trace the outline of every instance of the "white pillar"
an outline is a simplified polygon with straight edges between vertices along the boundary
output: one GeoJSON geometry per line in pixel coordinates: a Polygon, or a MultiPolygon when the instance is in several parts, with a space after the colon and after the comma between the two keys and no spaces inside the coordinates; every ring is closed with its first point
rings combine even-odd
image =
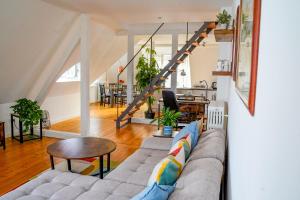
{"type": "MultiPolygon", "coordinates": [[[[172,36],[172,58],[175,54],[176,55],[178,48],[178,35],[177,33],[173,33],[172,36]]],[[[171,77],[171,90],[175,92],[173,93],[176,93],[177,83],[177,68],[175,72],[172,72],[171,77]]]]}
{"type": "MultiPolygon", "coordinates": [[[[127,70],[127,104],[131,103],[133,100],[133,90],[134,72],[134,59],[128,66],[126,70],[127,70]]],[[[132,58],[134,55],[134,35],[130,34],[128,36],[128,47],[127,62],[129,62],[132,58]]]]}
{"type": "Polygon", "coordinates": [[[90,128],[90,118],[89,97],[89,85],[90,79],[89,81],[90,50],[90,21],[89,17],[85,14],[81,14],[80,19],[80,52],[81,74],[80,88],[81,96],[81,119],[80,123],[81,129],[81,136],[88,136],[90,128]]]}

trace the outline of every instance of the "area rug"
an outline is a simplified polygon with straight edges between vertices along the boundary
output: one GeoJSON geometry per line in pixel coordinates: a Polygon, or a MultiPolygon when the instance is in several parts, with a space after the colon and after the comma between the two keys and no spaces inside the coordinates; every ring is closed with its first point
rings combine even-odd
{"type": "MultiPolygon", "coordinates": [[[[91,158],[91,159],[71,160],[71,166],[72,172],[84,175],[96,176],[99,175],[99,159],[97,158],[91,158]]],[[[55,165],[55,169],[60,171],[67,172],[68,170],[67,165],[67,161],[65,160],[55,165]]],[[[110,168],[110,172],[114,169],[119,165],[119,163],[111,160],[110,168]]],[[[104,168],[104,171],[106,171],[107,167],[107,162],[105,159],[103,164],[104,168]]],[[[105,177],[109,172],[105,172],[104,174],[105,177]]]]}

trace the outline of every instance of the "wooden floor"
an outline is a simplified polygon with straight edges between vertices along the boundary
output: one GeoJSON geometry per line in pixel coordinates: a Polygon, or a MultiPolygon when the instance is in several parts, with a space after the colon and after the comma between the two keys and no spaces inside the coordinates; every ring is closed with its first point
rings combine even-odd
{"type": "MultiPolygon", "coordinates": [[[[7,149],[4,151],[0,148],[0,195],[5,193],[17,187],[36,175],[49,168],[50,166],[49,158],[46,152],[46,147],[50,144],[58,140],[59,139],[44,137],[42,141],[37,140],[23,143],[21,146],[17,141],[7,140],[7,149]]],[[[105,108],[101,107],[97,104],[91,105],[91,136],[94,136],[106,138],[113,140],[117,145],[117,150],[112,153],[112,160],[121,162],[134,152],[141,144],[144,138],[151,136],[153,131],[155,131],[156,127],[151,125],[131,124],[121,129],[116,129],[114,120],[116,117],[116,112],[115,108],[105,108]]],[[[61,122],[53,125],[51,129],[56,130],[72,132],[79,134],[80,130],[80,117],[61,122]]]]}

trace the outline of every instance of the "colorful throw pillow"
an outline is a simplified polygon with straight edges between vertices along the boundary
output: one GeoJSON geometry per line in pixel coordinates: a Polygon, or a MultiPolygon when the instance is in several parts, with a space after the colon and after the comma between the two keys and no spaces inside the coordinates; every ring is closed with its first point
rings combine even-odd
{"type": "Polygon", "coordinates": [[[152,184],[156,183],[159,185],[174,185],[174,184],[181,173],[183,168],[183,164],[177,161],[175,157],[172,155],[170,155],[160,161],[155,167],[148,181],[148,186],[152,185],[152,184]]]}
{"type": "Polygon", "coordinates": [[[172,146],[169,152],[169,155],[173,155],[177,161],[178,161],[184,165],[186,160],[188,159],[191,152],[191,136],[192,135],[188,134],[178,141],[173,145],[172,146]],[[182,160],[184,161],[181,161],[182,160]]]}
{"type": "Polygon", "coordinates": [[[156,183],[153,184],[147,187],[141,192],[132,198],[131,200],[167,200],[170,194],[174,191],[175,187],[176,186],[163,185],[159,185],[156,183]]]}
{"type": "Polygon", "coordinates": [[[172,146],[176,144],[178,141],[184,137],[185,137],[190,134],[191,136],[191,149],[193,149],[196,145],[198,141],[199,137],[199,126],[198,121],[194,121],[182,129],[180,131],[177,135],[176,134],[173,140],[172,145],[172,146]]]}

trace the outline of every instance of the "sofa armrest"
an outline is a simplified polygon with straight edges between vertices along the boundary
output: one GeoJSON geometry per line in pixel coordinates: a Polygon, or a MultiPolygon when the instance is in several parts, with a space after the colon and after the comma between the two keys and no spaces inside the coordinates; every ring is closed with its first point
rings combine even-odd
{"type": "Polygon", "coordinates": [[[150,137],[146,139],[142,142],[141,148],[149,149],[153,149],[169,151],[170,150],[173,138],[154,137],[150,137]]]}

